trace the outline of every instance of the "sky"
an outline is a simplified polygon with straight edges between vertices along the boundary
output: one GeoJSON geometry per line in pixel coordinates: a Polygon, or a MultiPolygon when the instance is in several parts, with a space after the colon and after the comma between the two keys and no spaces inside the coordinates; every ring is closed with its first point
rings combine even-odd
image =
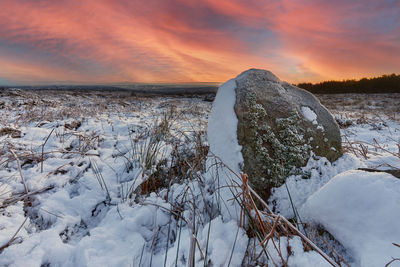
{"type": "Polygon", "coordinates": [[[260,68],[270,70],[283,80],[294,83],[369,77],[400,72],[400,0],[392,0],[200,0],[0,0],[0,84],[89,84],[135,82],[154,83],[207,82],[223,82],[250,68],[260,68]]]}

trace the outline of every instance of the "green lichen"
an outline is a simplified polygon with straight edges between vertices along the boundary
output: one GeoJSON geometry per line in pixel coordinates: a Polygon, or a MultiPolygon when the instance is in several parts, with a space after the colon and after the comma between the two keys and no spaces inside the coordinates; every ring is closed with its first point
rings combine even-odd
{"type": "Polygon", "coordinates": [[[256,101],[256,95],[252,92],[248,92],[247,98],[245,104],[245,109],[248,119],[239,121],[238,130],[239,143],[243,146],[242,152],[245,164],[244,171],[249,175],[251,183],[262,196],[268,196],[272,187],[276,187],[282,185],[287,177],[298,167],[304,166],[309,157],[311,147],[306,143],[302,129],[298,126],[301,119],[298,113],[294,112],[289,117],[276,119],[269,117],[263,106],[256,101]],[[267,122],[271,125],[270,127],[267,122]]]}

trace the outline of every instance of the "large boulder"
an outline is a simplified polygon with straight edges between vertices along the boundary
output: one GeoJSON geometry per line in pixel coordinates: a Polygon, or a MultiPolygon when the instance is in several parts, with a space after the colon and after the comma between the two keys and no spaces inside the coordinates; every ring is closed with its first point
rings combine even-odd
{"type": "Polygon", "coordinates": [[[311,93],[290,84],[282,81],[269,71],[256,69],[251,69],[244,72],[235,79],[236,85],[236,101],[234,109],[238,119],[237,135],[238,141],[242,148],[242,154],[244,161],[243,171],[248,174],[251,184],[258,193],[265,199],[269,197],[271,188],[281,186],[290,174],[294,173],[304,166],[312,155],[325,157],[332,162],[336,160],[342,155],[341,138],[339,128],[335,120],[331,114],[311,93]]]}

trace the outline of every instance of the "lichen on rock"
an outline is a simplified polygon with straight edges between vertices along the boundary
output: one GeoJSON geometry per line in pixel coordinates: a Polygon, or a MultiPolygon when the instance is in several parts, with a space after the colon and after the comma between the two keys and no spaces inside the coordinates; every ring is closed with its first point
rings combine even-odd
{"type": "Polygon", "coordinates": [[[237,77],[235,112],[238,118],[238,125],[237,134],[239,143],[242,147],[242,153],[244,161],[243,171],[249,175],[250,183],[264,200],[268,198],[272,187],[277,187],[283,184],[288,176],[297,171],[300,167],[305,166],[312,152],[316,155],[326,157],[331,161],[336,160],[342,153],[339,129],[331,114],[326,110],[312,94],[281,81],[269,71],[253,69],[245,72],[237,77]],[[301,110],[304,106],[316,113],[319,122],[311,121],[304,117],[301,110]]]}

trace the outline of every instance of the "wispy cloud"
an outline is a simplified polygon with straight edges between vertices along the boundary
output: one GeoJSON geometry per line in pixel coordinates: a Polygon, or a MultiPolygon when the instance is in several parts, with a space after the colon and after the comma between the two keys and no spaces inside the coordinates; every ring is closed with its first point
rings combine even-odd
{"type": "Polygon", "coordinates": [[[125,81],[152,82],[207,81],[223,81],[250,67],[267,68],[277,73],[280,77],[291,81],[318,80],[330,78],[343,78],[394,72],[400,69],[400,61],[396,53],[400,48],[400,7],[397,1],[335,1],[321,0],[317,1],[217,0],[196,1],[192,0],[106,0],[66,1],[2,0],[0,12],[0,76],[15,82],[32,83],[36,81],[107,82],[125,81]]]}

